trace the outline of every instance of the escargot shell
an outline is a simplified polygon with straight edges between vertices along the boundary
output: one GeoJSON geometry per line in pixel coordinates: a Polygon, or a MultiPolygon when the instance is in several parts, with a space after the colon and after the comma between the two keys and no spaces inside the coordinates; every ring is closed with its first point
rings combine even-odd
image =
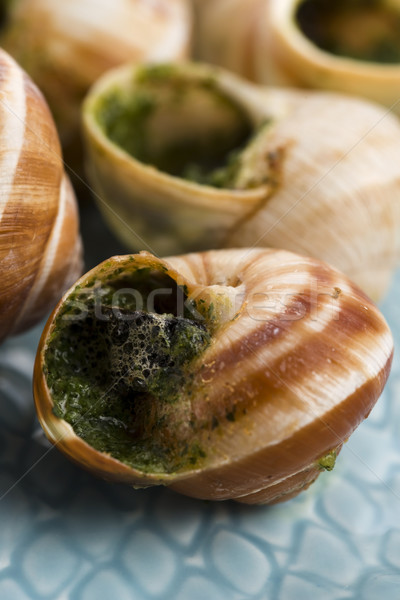
{"type": "Polygon", "coordinates": [[[136,486],[167,485],[184,494],[203,499],[233,499],[248,503],[271,503],[291,498],[311,483],[325,469],[330,470],[344,442],[368,414],[381,393],[389,373],[393,349],[392,336],[383,317],[367,297],[343,275],[322,262],[277,249],[240,249],[212,251],[159,259],[148,253],[113,257],[83,276],[64,296],[47,323],[39,345],[34,374],[34,393],[39,419],[48,438],[71,459],[97,475],[136,486]]]}
{"type": "Polygon", "coordinates": [[[330,90],[358,95],[383,104],[400,114],[398,91],[400,76],[400,46],[398,34],[400,25],[400,6],[398,2],[357,0],[352,2],[345,0],[328,1],[320,0],[193,0],[197,11],[196,24],[196,40],[197,56],[203,60],[220,65],[259,83],[330,90]],[[229,28],[224,26],[229,21],[229,28]]]}
{"type": "Polygon", "coordinates": [[[116,233],[132,249],[148,248],[162,256],[183,252],[252,245],[283,248],[325,260],[344,272],[375,300],[385,292],[400,252],[400,170],[400,126],[397,119],[372,103],[342,95],[254,86],[226,71],[208,66],[188,63],[184,65],[166,65],[136,68],[128,65],[108,73],[97,82],[86,99],[83,110],[89,174],[104,216],[116,233]]]}
{"type": "Polygon", "coordinates": [[[60,146],[55,126],[47,106],[40,92],[18,65],[4,51],[0,51],[0,124],[1,132],[0,165],[1,180],[0,195],[0,267],[1,283],[0,306],[0,341],[12,334],[23,331],[40,320],[52,309],[63,293],[81,273],[82,265],[77,206],[73,190],[64,170],[60,146]]]}
{"type": "Polygon", "coordinates": [[[28,72],[45,95],[55,118],[63,145],[68,145],[74,142],[80,126],[80,103],[89,86],[107,69],[127,61],[139,63],[144,61],[177,60],[187,55],[190,37],[190,12],[187,0],[115,0],[111,2],[94,0],[69,0],[65,3],[54,0],[20,0],[10,5],[1,36],[0,43],[28,72]]]}

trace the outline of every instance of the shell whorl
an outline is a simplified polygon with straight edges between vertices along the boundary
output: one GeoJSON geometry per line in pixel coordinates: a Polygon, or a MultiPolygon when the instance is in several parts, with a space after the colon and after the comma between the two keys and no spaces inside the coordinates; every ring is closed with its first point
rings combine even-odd
{"type": "Polygon", "coordinates": [[[78,215],[74,193],[64,170],[57,133],[50,113],[41,93],[10,56],[1,50],[0,57],[0,122],[2,142],[0,152],[1,187],[0,194],[0,258],[2,282],[0,332],[0,340],[8,335],[22,331],[44,316],[81,271],[81,243],[78,231],[78,215]]]}
{"type": "MultiPolygon", "coordinates": [[[[144,473],[131,468],[92,448],[75,435],[68,424],[54,415],[52,402],[42,369],[43,354],[60,306],[48,323],[37,356],[35,376],[35,396],[40,419],[48,435],[68,456],[103,477],[140,486],[163,483],[187,495],[207,499],[236,499],[243,502],[275,502],[294,495],[316,478],[321,470],[318,461],[331,452],[338,452],[354,430],[369,413],[381,393],[389,373],[392,357],[393,343],[389,328],[374,304],[342,274],[320,261],[279,250],[254,249],[250,250],[222,250],[172,257],[161,261],[144,252],[134,258],[142,265],[158,265],[189,292],[189,297],[220,303],[225,298],[234,308],[226,312],[212,335],[212,343],[197,360],[189,400],[189,415],[185,412],[178,418],[182,447],[187,443],[185,421],[197,424],[188,434],[208,453],[204,463],[198,468],[170,473],[144,473]]],[[[91,272],[106,276],[115,269],[121,272],[131,263],[131,256],[111,259],[91,272]]],[[[85,275],[80,281],[81,286],[90,279],[85,275]]]]}
{"type": "MultiPolygon", "coordinates": [[[[175,488],[190,494],[215,494],[222,499],[234,486],[242,500],[255,489],[266,489],[265,498],[271,500],[288,464],[298,461],[296,469],[300,472],[317,474],[315,449],[322,441],[326,451],[330,448],[339,448],[372,408],[372,398],[379,395],[388,372],[392,345],[390,332],[375,307],[346,277],[319,262],[282,251],[254,250],[247,253],[240,251],[189,256],[190,272],[204,273],[204,260],[209,274],[212,267],[220,273],[229,273],[233,278],[244,282],[246,291],[243,306],[237,318],[217,335],[208,354],[203,357],[205,366],[199,376],[199,390],[203,382],[207,382],[207,398],[200,396],[196,409],[199,419],[211,418],[206,412],[212,408],[212,417],[224,420],[226,413],[235,414],[235,422],[226,424],[223,440],[214,439],[214,452],[219,455],[220,465],[199,475],[198,479],[179,482],[175,488]],[[276,451],[280,444],[283,448],[281,456],[276,451]],[[288,456],[289,448],[293,449],[293,457],[288,456]],[[223,477],[224,487],[218,483],[223,477]],[[303,452],[303,461],[298,460],[303,452]]],[[[260,502],[263,496],[259,493],[256,500],[260,502]]],[[[176,259],[170,262],[176,267],[176,259]]]]}
{"type": "MultiPolygon", "coordinates": [[[[231,246],[256,244],[282,248],[321,259],[335,266],[353,280],[375,301],[381,298],[388,288],[392,275],[400,260],[400,177],[396,158],[400,150],[399,123],[395,116],[382,110],[379,106],[358,99],[327,92],[306,94],[288,91],[286,102],[289,108],[284,118],[278,121],[266,139],[265,150],[283,149],[281,172],[281,183],[255,214],[244,219],[227,237],[226,246],[231,246]]],[[[285,103],[284,92],[265,89],[265,101],[279,103],[280,95],[282,107],[285,103]]]]}

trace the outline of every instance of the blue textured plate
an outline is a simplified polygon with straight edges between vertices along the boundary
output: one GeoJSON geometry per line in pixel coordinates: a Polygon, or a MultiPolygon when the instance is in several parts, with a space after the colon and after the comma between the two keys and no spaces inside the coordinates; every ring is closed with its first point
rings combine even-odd
{"type": "MultiPolygon", "coordinates": [[[[400,596],[400,409],[400,363],[396,354],[391,376],[384,393],[367,421],[362,424],[344,448],[332,473],[322,474],[317,483],[296,499],[273,507],[248,507],[231,502],[215,503],[190,500],[163,489],[136,491],[120,486],[103,483],[69,463],[58,451],[48,446],[36,421],[31,392],[31,372],[41,327],[7,342],[0,349],[0,600],[130,600],[134,599],[213,600],[261,599],[266,600],[397,600],[400,596]]],[[[122,250],[105,229],[91,205],[84,205],[82,222],[87,248],[87,267],[122,250]]],[[[400,276],[398,272],[389,296],[381,307],[396,336],[400,341],[400,276]]]]}

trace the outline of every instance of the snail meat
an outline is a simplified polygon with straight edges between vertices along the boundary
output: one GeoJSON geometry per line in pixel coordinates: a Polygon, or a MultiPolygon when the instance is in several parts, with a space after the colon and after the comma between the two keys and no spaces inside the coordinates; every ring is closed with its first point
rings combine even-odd
{"type": "Polygon", "coordinates": [[[113,257],[83,276],[66,294],[49,319],[39,345],[34,372],[34,393],[39,419],[48,438],[71,459],[101,477],[139,487],[162,484],[189,496],[208,499],[233,499],[248,503],[272,503],[290,498],[309,485],[323,470],[331,470],[343,443],[368,414],[381,393],[389,373],[393,349],[391,333],[381,314],[362,291],[337,271],[319,261],[281,250],[263,249],[210,251],[160,259],[148,253],[113,257]]]}

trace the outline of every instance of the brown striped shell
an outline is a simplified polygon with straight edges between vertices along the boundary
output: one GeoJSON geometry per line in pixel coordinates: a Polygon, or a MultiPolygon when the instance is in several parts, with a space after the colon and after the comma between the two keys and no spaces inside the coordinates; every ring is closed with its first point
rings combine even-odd
{"type": "Polygon", "coordinates": [[[26,70],[45,95],[53,114],[64,146],[74,142],[80,126],[80,103],[89,86],[106,70],[127,61],[138,63],[165,60],[177,60],[187,55],[190,38],[190,12],[187,0],[115,0],[103,2],[96,0],[69,0],[65,2],[54,0],[20,0],[9,6],[9,14],[0,39],[1,44],[26,70]]]}
{"type": "Polygon", "coordinates": [[[0,51],[0,124],[1,132],[0,165],[1,180],[0,195],[0,265],[1,283],[0,306],[0,341],[9,335],[23,331],[43,318],[59,299],[64,291],[79,275],[82,267],[77,206],[73,190],[64,169],[57,132],[48,108],[40,92],[18,65],[4,51],[0,51]]]}
{"type": "MultiPolygon", "coordinates": [[[[390,370],[393,348],[390,330],[375,305],[342,274],[322,262],[284,251],[267,249],[213,251],[179,256],[161,260],[147,253],[114,257],[83,276],[65,296],[50,318],[43,333],[35,363],[34,392],[39,419],[49,439],[75,462],[104,478],[128,483],[137,487],[162,484],[189,496],[207,499],[233,499],[248,503],[273,503],[294,496],[316,479],[321,471],[333,466],[334,458],[353,431],[369,413],[382,391],[390,370]],[[53,390],[49,382],[48,351],[63,323],[65,308],[71,300],[83,298],[103,282],[121,277],[121,286],[127,288],[130,274],[144,268],[166,275],[186,292],[188,299],[213,311],[210,345],[190,364],[185,385],[177,390],[178,397],[172,403],[166,398],[150,399],[151,406],[163,416],[161,430],[155,430],[168,453],[168,444],[177,446],[179,456],[184,457],[191,443],[201,450],[197,458],[174,470],[145,470],[116,459],[105,447],[99,451],[76,435],[70,423],[54,413],[53,390]]],[[[146,444],[146,438],[132,433],[132,444],[146,444]]],[[[82,417],[90,421],[90,406],[82,417]]],[[[53,381],[60,373],[52,373],[53,381]]]]}

